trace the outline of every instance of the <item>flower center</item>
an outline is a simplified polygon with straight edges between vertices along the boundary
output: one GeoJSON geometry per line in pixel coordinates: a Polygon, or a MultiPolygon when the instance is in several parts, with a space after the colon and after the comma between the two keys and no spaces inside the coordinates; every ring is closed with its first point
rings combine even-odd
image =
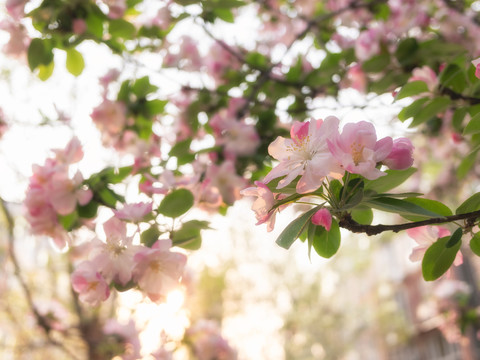
{"type": "Polygon", "coordinates": [[[350,146],[352,158],[356,166],[357,166],[362,159],[363,157],[363,149],[364,147],[356,142],[353,142],[350,146]]]}

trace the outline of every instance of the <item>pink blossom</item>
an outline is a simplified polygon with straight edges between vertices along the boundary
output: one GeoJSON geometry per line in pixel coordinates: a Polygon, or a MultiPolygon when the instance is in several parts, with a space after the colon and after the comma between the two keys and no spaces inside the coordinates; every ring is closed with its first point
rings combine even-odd
{"type": "Polygon", "coordinates": [[[474,60],[473,59],[472,63],[475,67],[476,71],[475,72],[475,76],[480,79],[480,58],[478,58],[474,60]]]}
{"type": "Polygon", "coordinates": [[[10,16],[16,20],[20,19],[25,15],[24,10],[25,5],[28,0],[7,0],[5,5],[6,9],[10,16]]]}
{"type": "Polygon", "coordinates": [[[256,225],[259,225],[265,223],[267,224],[267,231],[272,231],[274,227],[275,223],[275,219],[276,211],[272,211],[272,208],[275,203],[274,195],[267,186],[263,183],[259,181],[255,181],[256,187],[250,187],[245,189],[240,192],[241,195],[246,196],[253,196],[257,197],[252,206],[252,209],[255,213],[256,218],[258,221],[256,225]]]}
{"type": "Polygon", "coordinates": [[[186,256],[180,253],[170,251],[172,243],[169,239],[167,240],[158,240],[152,248],[146,248],[137,252],[134,257],[135,265],[133,271],[133,278],[137,283],[140,289],[145,292],[152,301],[157,302],[166,296],[169,292],[178,286],[181,277],[187,260],[186,256]]]}
{"type": "Polygon", "coordinates": [[[114,210],[116,217],[122,220],[130,221],[136,223],[141,222],[145,217],[147,215],[152,212],[153,203],[138,202],[140,203],[129,204],[125,204],[121,210],[114,210]]]}
{"type": "MultiPolygon", "coordinates": [[[[412,261],[421,261],[427,249],[440,238],[442,238],[450,235],[450,231],[444,227],[438,226],[422,226],[411,229],[407,229],[407,235],[417,242],[418,246],[413,249],[409,259],[412,261]]],[[[458,252],[453,265],[458,266],[463,262],[463,258],[461,252],[458,252]]]]}
{"type": "Polygon", "coordinates": [[[403,137],[394,140],[393,143],[392,149],[389,155],[381,162],[385,165],[391,169],[398,170],[403,170],[408,168],[412,166],[413,162],[413,157],[412,153],[414,148],[411,142],[408,138],[403,137]]]}
{"type": "Polygon", "coordinates": [[[185,335],[193,347],[193,351],[198,360],[210,360],[214,359],[221,360],[237,360],[237,352],[228,344],[227,340],[222,337],[216,323],[212,321],[201,320],[187,330],[185,335]]]}
{"type": "Polygon", "coordinates": [[[114,281],[122,285],[126,285],[131,280],[133,268],[135,264],[134,259],[135,254],[143,247],[136,245],[132,245],[133,238],[127,236],[126,224],[115,217],[111,217],[103,226],[106,237],[105,243],[97,239],[90,254],[91,261],[107,281],[114,281]]]}
{"type": "Polygon", "coordinates": [[[8,32],[10,36],[9,41],[3,46],[2,50],[6,55],[21,59],[26,59],[27,51],[29,47],[31,40],[28,34],[26,28],[22,24],[11,19],[9,18],[0,21],[0,29],[8,32]]]}
{"type": "Polygon", "coordinates": [[[282,137],[278,137],[274,142],[270,144],[268,149],[270,156],[281,162],[271,170],[263,180],[267,183],[276,178],[286,176],[278,183],[277,190],[289,185],[296,177],[301,176],[296,187],[298,193],[306,193],[315,190],[321,186],[325,177],[328,176],[340,177],[342,172],[329,150],[327,143],[327,139],[332,138],[338,131],[339,120],[335,117],[331,116],[324,120],[311,120],[305,123],[295,122],[291,129],[291,139],[286,139],[282,137]]]}
{"type": "Polygon", "coordinates": [[[77,203],[81,205],[86,205],[91,199],[93,195],[92,191],[90,189],[86,189],[82,187],[83,178],[79,171],[76,173],[73,179],[69,179],[67,174],[64,172],[57,172],[53,174],[50,182],[48,188],[49,201],[57,213],[61,215],[67,215],[71,213],[75,210],[77,203]]]}
{"type": "Polygon", "coordinates": [[[311,219],[312,223],[323,227],[328,231],[330,231],[331,226],[332,222],[332,218],[331,214],[329,210],[325,208],[322,208],[315,213],[311,219]]]}
{"type": "Polygon", "coordinates": [[[227,204],[233,204],[236,200],[240,199],[240,190],[245,187],[246,181],[243,177],[239,176],[236,172],[234,163],[231,161],[225,161],[219,166],[212,164],[207,169],[204,182],[207,181],[209,186],[217,189],[220,194],[223,201],[227,204]]]}
{"type": "Polygon", "coordinates": [[[170,51],[165,57],[163,61],[165,66],[170,67],[177,67],[187,71],[198,71],[202,67],[203,61],[198,50],[197,46],[197,42],[192,38],[188,36],[184,36],[179,41],[180,45],[180,49],[176,52],[170,51]]]}
{"type": "Polygon", "coordinates": [[[348,69],[347,76],[347,78],[352,88],[362,93],[365,93],[367,88],[367,78],[363,70],[362,69],[361,65],[357,64],[348,69]]]}
{"type": "Polygon", "coordinates": [[[393,144],[392,138],[388,137],[383,138],[377,142],[376,130],[372,124],[364,121],[356,123],[350,123],[344,126],[342,134],[334,136],[327,140],[328,146],[332,154],[346,171],[352,173],[359,174],[370,180],[373,180],[386,174],[376,168],[377,164],[383,160],[390,154],[393,144]]]}
{"type": "Polygon", "coordinates": [[[360,61],[364,61],[370,59],[371,57],[380,53],[380,28],[371,28],[361,32],[355,43],[355,53],[357,57],[360,61]]]}
{"type": "Polygon", "coordinates": [[[126,10],[127,6],[126,5],[126,0],[103,0],[103,1],[109,8],[108,17],[115,19],[121,18],[126,10]]]}
{"type": "Polygon", "coordinates": [[[56,156],[56,160],[63,164],[71,164],[79,162],[83,158],[84,154],[82,148],[82,146],[78,138],[75,135],[69,142],[64,149],[56,149],[52,150],[56,156]]]}
{"type": "Polygon", "coordinates": [[[260,144],[260,139],[254,125],[247,124],[242,120],[237,120],[235,116],[229,115],[234,111],[231,109],[229,110],[224,109],[214,115],[209,123],[212,127],[216,136],[216,144],[224,147],[225,156],[228,158],[233,160],[237,156],[253,155],[260,144]]]}
{"type": "Polygon", "coordinates": [[[74,19],[72,23],[72,30],[74,34],[78,35],[82,35],[87,29],[87,25],[84,19],[82,19],[76,18],[78,19],[74,19]]]}
{"type": "Polygon", "coordinates": [[[412,73],[412,77],[410,77],[408,81],[410,82],[415,81],[421,81],[425,82],[430,92],[434,92],[438,85],[438,79],[436,74],[431,68],[427,66],[422,66],[424,67],[413,69],[412,73]]]}
{"type": "Polygon", "coordinates": [[[113,143],[123,130],[127,124],[126,107],[123,102],[116,102],[105,99],[99,106],[94,109],[91,115],[91,118],[102,134],[103,142],[109,143],[113,143]]]}
{"type": "Polygon", "coordinates": [[[89,261],[84,261],[76,268],[71,277],[72,281],[72,286],[75,291],[79,293],[79,299],[83,302],[88,303],[93,306],[97,306],[108,298],[110,294],[110,290],[107,283],[100,273],[95,269],[95,265],[89,261]]]}

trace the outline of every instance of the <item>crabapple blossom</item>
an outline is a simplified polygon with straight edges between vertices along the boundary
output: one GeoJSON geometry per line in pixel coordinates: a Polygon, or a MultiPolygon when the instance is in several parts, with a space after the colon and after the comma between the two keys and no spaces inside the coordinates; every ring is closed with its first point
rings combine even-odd
{"type": "Polygon", "coordinates": [[[242,190],[240,194],[244,196],[253,196],[257,197],[253,204],[251,209],[255,212],[255,216],[258,221],[256,225],[259,225],[265,223],[267,224],[267,231],[272,231],[274,227],[275,223],[276,212],[279,209],[272,210],[272,208],[275,203],[275,199],[274,195],[267,186],[263,183],[259,181],[255,181],[256,187],[250,187],[242,190]]]}
{"type": "Polygon", "coordinates": [[[153,203],[138,202],[138,203],[129,204],[125,204],[122,209],[118,210],[114,210],[115,216],[119,219],[129,221],[136,223],[140,222],[144,219],[146,215],[152,212],[153,207],[153,203]]]}
{"type": "Polygon", "coordinates": [[[327,143],[327,139],[332,138],[338,131],[339,120],[335,117],[331,116],[323,120],[312,120],[303,123],[299,122],[295,122],[290,130],[291,139],[286,139],[280,136],[272,143],[268,146],[268,151],[271,156],[280,162],[263,178],[266,184],[277,177],[287,176],[279,182],[277,189],[281,189],[291,183],[297,176],[301,177],[297,184],[296,188],[298,193],[306,193],[315,190],[321,186],[326,176],[340,177],[343,171],[337,164],[329,150],[327,143]]]}
{"type": "Polygon", "coordinates": [[[364,61],[370,59],[371,57],[380,53],[380,42],[381,30],[378,28],[371,28],[361,32],[359,36],[355,42],[355,53],[357,57],[360,61],[364,61]]]}
{"type": "Polygon", "coordinates": [[[7,18],[0,21],[0,30],[3,30],[9,33],[10,37],[9,41],[2,47],[2,52],[9,56],[21,59],[25,59],[27,54],[28,49],[31,41],[26,29],[21,23],[16,22],[9,18],[7,18]]]}
{"type": "Polygon", "coordinates": [[[89,261],[84,261],[75,269],[71,276],[72,286],[75,291],[79,293],[79,299],[84,302],[88,303],[93,306],[97,306],[108,298],[110,294],[110,290],[106,281],[100,273],[96,269],[96,265],[89,261]]]}
{"type": "Polygon", "coordinates": [[[133,271],[133,278],[141,290],[145,292],[151,300],[155,302],[159,301],[163,298],[173,289],[177,286],[183,273],[187,258],[184,254],[170,251],[172,244],[170,239],[159,240],[150,248],[145,248],[137,252],[134,257],[135,265],[133,271]]]}
{"type": "Polygon", "coordinates": [[[94,246],[90,253],[89,257],[98,270],[108,282],[114,281],[122,285],[126,285],[131,280],[133,268],[135,264],[134,259],[135,254],[143,248],[137,245],[132,245],[133,238],[127,236],[126,224],[122,221],[115,217],[111,217],[103,226],[106,237],[106,243],[99,240],[95,240],[94,246]]]}
{"type": "Polygon", "coordinates": [[[127,123],[126,112],[126,107],[124,103],[116,101],[111,101],[105,98],[102,103],[93,110],[91,117],[93,121],[102,134],[102,138],[105,143],[112,145],[123,130],[127,123]]]}
{"type": "Polygon", "coordinates": [[[185,335],[193,347],[193,352],[199,360],[210,360],[214,359],[221,360],[237,360],[237,353],[221,335],[217,325],[215,322],[206,320],[201,320],[187,330],[185,335]]]}
{"type": "Polygon", "coordinates": [[[21,18],[25,15],[24,10],[25,4],[26,4],[28,0],[7,0],[5,5],[6,9],[10,16],[17,20],[21,18]]]}
{"type": "Polygon", "coordinates": [[[347,75],[347,79],[349,83],[349,86],[358,91],[364,94],[367,88],[367,78],[365,73],[362,69],[360,64],[354,64],[356,65],[350,67],[348,70],[347,75]]]}
{"type": "Polygon", "coordinates": [[[328,146],[332,154],[337,160],[342,168],[351,173],[359,174],[370,180],[373,180],[386,174],[376,168],[377,164],[385,159],[390,153],[393,145],[393,141],[391,137],[386,137],[377,141],[376,131],[372,124],[364,121],[353,123],[346,124],[341,134],[338,133],[327,140],[328,146]]]}
{"type": "Polygon", "coordinates": [[[313,224],[318,225],[323,227],[328,231],[330,231],[331,226],[332,222],[332,218],[331,214],[329,210],[325,208],[323,208],[319,210],[312,216],[311,220],[313,224]]]}
{"type": "Polygon", "coordinates": [[[475,76],[480,79],[480,58],[478,58],[474,60],[473,59],[472,63],[475,67],[475,76]]]}
{"type": "Polygon", "coordinates": [[[396,170],[403,170],[408,168],[412,166],[413,162],[413,157],[412,153],[414,148],[411,142],[408,138],[403,137],[393,140],[393,145],[390,154],[381,162],[385,165],[391,169],[396,170]]]}
{"type": "Polygon", "coordinates": [[[210,181],[209,186],[216,188],[219,192],[224,203],[229,204],[233,204],[236,200],[240,199],[240,191],[247,183],[245,179],[236,174],[234,163],[231,161],[225,161],[219,166],[213,164],[208,167],[205,176],[205,181],[210,181]]]}

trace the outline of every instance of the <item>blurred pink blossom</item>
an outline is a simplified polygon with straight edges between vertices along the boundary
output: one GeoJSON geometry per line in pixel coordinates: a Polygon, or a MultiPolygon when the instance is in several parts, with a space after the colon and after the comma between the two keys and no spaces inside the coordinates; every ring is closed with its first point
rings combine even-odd
{"type": "Polygon", "coordinates": [[[147,215],[152,212],[153,203],[138,202],[140,203],[125,204],[123,208],[119,210],[114,210],[116,217],[122,220],[127,220],[136,223],[141,222],[145,217],[147,215]]]}
{"type": "Polygon", "coordinates": [[[179,281],[183,273],[187,258],[184,254],[170,251],[172,243],[168,238],[167,240],[158,240],[152,248],[145,248],[137,252],[134,257],[135,265],[133,272],[133,278],[137,283],[140,289],[145,292],[152,301],[157,302],[161,301],[168,293],[179,285],[179,281]]]}
{"type": "Polygon", "coordinates": [[[72,286],[75,291],[79,293],[79,299],[83,302],[85,302],[93,306],[97,306],[108,298],[110,294],[110,290],[108,284],[102,276],[96,269],[96,265],[89,261],[84,261],[74,271],[71,276],[72,286]]]}
{"type": "Polygon", "coordinates": [[[185,335],[192,345],[194,353],[198,360],[237,360],[237,353],[228,343],[226,339],[222,337],[216,323],[212,321],[204,320],[200,320],[186,331],[185,335]]]}
{"type": "Polygon", "coordinates": [[[259,225],[265,223],[267,224],[267,231],[272,231],[274,227],[275,223],[276,211],[272,211],[272,208],[275,203],[274,195],[267,186],[263,183],[259,181],[255,181],[256,187],[250,187],[242,190],[240,194],[244,196],[253,196],[257,197],[252,206],[252,209],[255,213],[256,218],[258,222],[256,225],[259,225]]]}

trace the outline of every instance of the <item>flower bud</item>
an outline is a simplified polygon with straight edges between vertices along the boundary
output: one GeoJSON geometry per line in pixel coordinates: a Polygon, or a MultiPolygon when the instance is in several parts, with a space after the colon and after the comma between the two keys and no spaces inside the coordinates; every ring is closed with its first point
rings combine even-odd
{"type": "Polygon", "coordinates": [[[392,149],[389,155],[383,160],[383,164],[384,164],[391,169],[396,170],[403,170],[408,168],[412,166],[413,162],[413,158],[412,153],[414,148],[410,140],[407,138],[402,137],[394,140],[392,149]]]}
{"type": "Polygon", "coordinates": [[[328,209],[324,208],[318,210],[313,216],[311,220],[313,224],[317,225],[322,226],[328,231],[330,231],[331,226],[332,222],[332,217],[328,209]]]}

